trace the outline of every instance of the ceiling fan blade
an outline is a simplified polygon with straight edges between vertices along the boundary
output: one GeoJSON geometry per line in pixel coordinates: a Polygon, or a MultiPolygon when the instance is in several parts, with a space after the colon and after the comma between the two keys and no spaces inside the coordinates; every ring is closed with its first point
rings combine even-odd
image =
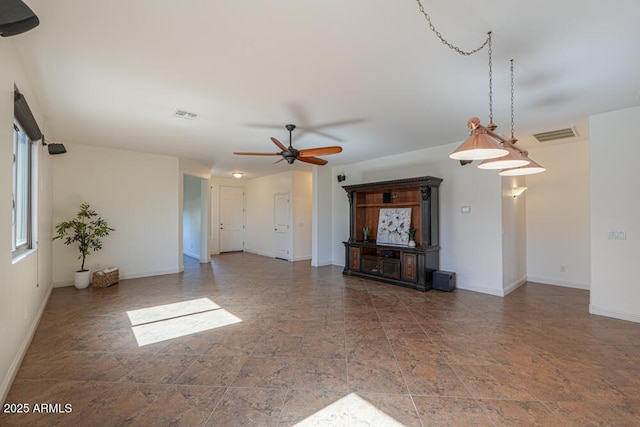
{"type": "Polygon", "coordinates": [[[281,162],[286,159],[284,157],[279,160],[273,163],[274,164],[276,164],[281,162]]]}
{"type": "Polygon", "coordinates": [[[329,146],[327,147],[322,147],[307,149],[299,150],[300,157],[306,157],[327,155],[336,154],[342,152],[342,148],[339,146],[329,146]]]}
{"type": "Polygon", "coordinates": [[[269,153],[249,152],[234,152],[233,154],[237,155],[241,155],[260,156],[275,156],[282,155],[279,153],[269,153]]]}
{"type": "Polygon", "coordinates": [[[317,165],[324,165],[328,163],[328,161],[326,160],[314,157],[299,157],[298,160],[303,162],[312,164],[317,165]]]}
{"type": "Polygon", "coordinates": [[[282,144],[279,140],[273,137],[271,138],[270,138],[275,145],[283,151],[286,151],[286,146],[282,144]]]}

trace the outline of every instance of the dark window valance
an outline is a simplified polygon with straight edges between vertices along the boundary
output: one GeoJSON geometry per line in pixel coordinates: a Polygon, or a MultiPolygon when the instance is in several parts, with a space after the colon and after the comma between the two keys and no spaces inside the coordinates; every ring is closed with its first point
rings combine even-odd
{"type": "Polygon", "coordinates": [[[22,94],[16,89],[14,92],[14,113],[15,117],[21,125],[30,139],[34,141],[42,139],[43,135],[33,115],[23,94],[22,94]]]}

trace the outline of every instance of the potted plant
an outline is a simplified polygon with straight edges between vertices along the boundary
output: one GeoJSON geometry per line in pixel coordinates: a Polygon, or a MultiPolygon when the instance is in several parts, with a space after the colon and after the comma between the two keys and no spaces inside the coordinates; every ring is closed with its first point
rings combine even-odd
{"type": "Polygon", "coordinates": [[[369,227],[365,226],[364,228],[363,226],[363,239],[366,243],[367,242],[369,241],[369,231],[370,231],[369,227]]]}
{"type": "Polygon", "coordinates": [[[414,247],[416,246],[415,239],[416,231],[418,231],[414,228],[410,228],[408,232],[409,237],[409,241],[408,244],[410,247],[414,247]]]}
{"type": "Polygon", "coordinates": [[[102,238],[110,234],[110,232],[115,230],[109,227],[106,221],[101,218],[95,211],[91,209],[89,203],[82,203],[76,217],[68,221],[64,221],[56,225],[56,234],[53,240],[62,239],[65,245],[70,245],[77,242],[80,254],[78,258],[82,260],[80,270],[76,271],[74,277],[74,286],[78,289],[84,289],[90,284],[90,270],[85,269],[85,261],[87,256],[93,252],[99,251],[102,247],[102,238]]]}

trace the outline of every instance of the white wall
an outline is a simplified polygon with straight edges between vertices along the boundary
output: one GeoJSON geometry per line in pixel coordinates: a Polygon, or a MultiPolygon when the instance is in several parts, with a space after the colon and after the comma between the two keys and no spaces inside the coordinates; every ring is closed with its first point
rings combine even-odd
{"type": "Polygon", "coordinates": [[[332,168],[314,166],[312,174],[312,224],[312,266],[322,266],[331,264],[332,232],[332,187],[333,172],[332,168]]]}
{"type": "Polygon", "coordinates": [[[640,289],[636,267],[640,258],[640,247],[638,236],[640,236],[640,197],[638,197],[638,158],[640,158],[640,147],[638,140],[637,124],[640,120],[640,106],[630,109],[597,115],[590,118],[591,157],[591,285],[590,308],[591,313],[640,322],[640,289]],[[626,231],[626,240],[612,240],[607,237],[612,232],[626,231]]]}
{"type": "Polygon", "coordinates": [[[526,242],[527,238],[526,233],[526,192],[516,198],[513,197],[512,189],[516,187],[524,187],[525,177],[504,177],[502,180],[502,222],[503,226],[502,241],[503,273],[503,283],[504,295],[508,294],[514,290],[519,286],[526,282],[526,242]]]}
{"type": "Polygon", "coordinates": [[[291,229],[293,233],[293,261],[308,260],[312,258],[312,226],[313,216],[312,212],[313,202],[312,174],[307,172],[292,171],[292,211],[293,215],[291,225],[291,229]]]}
{"type": "Polygon", "coordinates": [[[342,243],[349,236],[349,219],[348,200],[342,186],[362,183],[431,175],[444,180],[440,187],[440,269],[457,272],[457,287],[495,295],[504,296],[502,258],[502,179],[496,172],[479,170],[475,163],[463,167],[456,161],[449,159],[448,155],[457,147],[456,143],[333,168],[332,176],[344,171],[347,178],[342,184],[333,179],[332,225],[332,263],[344,266],[344,247],[342,243]],[[471,213],[461,214],[461,206],[471,206],[471,213]]]}
{"type": "Polygon", "coordinates": [[[188,175],[184,175],[183,180],[183,253],[188,256],[198,259],[200,258],[200,248],[201,218],[203,213],[201,210],[201,179],[188,175]]]}
{"type": "Polygon", "coordinates": [[[290,243],[293,250],[292,261],[307,259],[311,259],[311,253],[312,245],[311,241],[313,200],[312,195],[312,174],[307,172],[291,171],[254,179],[246,181],[246,218],[245,251],[271,257],[275,257],[274,210],[274,200],[275,194],[289,194],[290,204],[290,243]]]}
{"type": "MultiPolygon", "coordinates": [[[[116,230],[104,239],[103,250],[89,256],[87,262],[89,269],[113,265],[119,267],[121,278],[132,278],[180,272],[179,210],[181,190],[178,159],[173,157],[97,147],[73,143],[65,143],[68,153],[54,157],[53,166],[54,194],[53,214],[54,224],[73,217],[82,202],[87,202],[116,230]]],[[[60,240],[54,242],[54,258],[53,279],[56,286],[70,285],[74,270],[78,270],[77,247],[64,245],[60,240]]]]}
{"type": "Polygon", "coordinates": [[[531,157],[548,169],[544,173],[527,176],[525,185],[529,188],[524,194],[526,202],[527,279],[531,281],[583,289],[589,289],[591,281],[590,257],[591,237],[591,213],[590,156],[589,141],[565,142],[551,142],[528,148],[531,157]]]}
{"type": "Polygon", "coordinates": [[[246,218],[245,251],[271,257],[275,257],[274,212],[274,195],[278,193],[286,193],[291,195],[292,189],[292,176],[290,172],[281,173],[246,181],[246,218]]]}
{"type": "Polygon", "coordinates": [[[37,216],[36,233],[37,249],[15,263],[12,259],[11,248],[12,196],[12,149],[14,109],[13,104],[14,83],[25,96],[42,131],[46,133],[45,124],[38,104],[38,100],[26,76],[12,39],[2,39],[0,45],[0,56],[2,63],[0,70],[0,142],[0,214],[0,402],[4,402],[12,381],[37,325],[51,290],[52,246],[51,242],[52,228],[52,158],[41,144],[34,145],[37,162],[37,198],[36,202],[37,216]]]}

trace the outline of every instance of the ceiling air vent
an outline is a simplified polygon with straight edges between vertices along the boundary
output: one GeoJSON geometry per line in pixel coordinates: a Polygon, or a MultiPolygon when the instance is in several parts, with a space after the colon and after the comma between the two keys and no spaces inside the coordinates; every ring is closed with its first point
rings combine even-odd
{"type": "Polygon", "coordinates": [[[540,142],[543,142],[576,137],[578,136],[573,127],[569,128],[561,129],[534,134],[532,136],[540,142]]]}
{"type": "Polygon", "coordinates": [[[184,119],[193,120],[197,118],[198,114],[193,113],[186,111],[178,109],[173,113],[174,117],[182,118],[184,119]]]}

